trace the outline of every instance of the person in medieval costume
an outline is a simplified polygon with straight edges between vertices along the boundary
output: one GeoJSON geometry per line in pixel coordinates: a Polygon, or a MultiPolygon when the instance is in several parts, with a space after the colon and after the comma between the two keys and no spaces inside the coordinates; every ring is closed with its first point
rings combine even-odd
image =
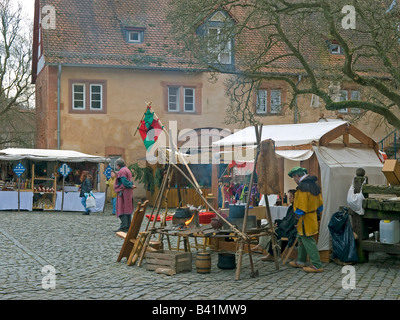
{"type": "Polygon", "coordinates": [[[307,175],[307,169],[298,166],[293,168],[288,174],[298,185],[294,200],[293,209],[295,213],[295,220],[297,221],[298,243],[298,256],[297,261],[293,261],[288,264],[292,267],[303,268],[304,271],[309,272],[322,272],[323,270],[321,261],[315,238],[314,237],[319,231],[318,223],[323,207],[321,191],[320,187],[316,183],[318,177],[307,175]],[[311,264],[310,266],[306,266],[307,253],[309,255],[311,264]]]}
{"type": "Polygon", "coordinates": [[[114,185],[114,189],[117,194],[117,202],[116,215],[121,220],[120,228],[116,231],[128,232],[134,207],[133,206],[133,189],[137,187],[133,184],[131,171],[126,167],[123,159],[120,158],[116,160],[116,167],[118,170],[116,181],[114,185]]]}

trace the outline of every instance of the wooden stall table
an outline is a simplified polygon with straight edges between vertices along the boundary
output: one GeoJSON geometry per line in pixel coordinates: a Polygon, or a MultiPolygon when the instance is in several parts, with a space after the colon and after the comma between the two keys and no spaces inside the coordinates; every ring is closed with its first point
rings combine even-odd
{"type": "Polygon", "coordinates": [[[382,252],[394,254],[400,254],[400,243],[392,244],[385,244],[375,240],[374,237],[370,238],[369,234],[379,230],[379,224],[380,220],[400,220],[400,197],[396,197],[396,195],[400,195],[400,186],[372,185],[365,184],[361,190],[366,198],[363,201],[364,215],[359,215],[349,208],[349,213],[352,219],[353,231],[357,234],[359,247],[359,256],[360,262],[368,261],[369,252],[382,252]],[[370,193],[376,195],[373,197],[368,197],[370,193]]]}

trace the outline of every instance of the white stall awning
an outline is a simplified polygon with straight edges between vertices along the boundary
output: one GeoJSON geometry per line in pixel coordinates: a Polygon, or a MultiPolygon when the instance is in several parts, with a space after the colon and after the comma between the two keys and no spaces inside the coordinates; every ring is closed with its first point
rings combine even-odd
{"type": "Polygon", "coordinates": [[[108,162],[111,160],[104,157],[91,155],[71,150],[38,149],[11,148],[0,150],[0,160],[6,160],[10,161],[26,159],[38,161],[50,161],[73,162],[92,162],[99,163],[108,162]]]}

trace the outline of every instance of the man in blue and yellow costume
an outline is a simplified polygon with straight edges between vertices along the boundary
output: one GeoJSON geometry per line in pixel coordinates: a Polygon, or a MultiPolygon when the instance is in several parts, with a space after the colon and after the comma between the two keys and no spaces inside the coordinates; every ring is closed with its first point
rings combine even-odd
{"type": "Polygon", "coordinates": [[[298,260],[290,262],[290,266],[300,268],[307,272],[323,272],[322,264],[320,258],[315,238],[314,237],[319,232],[318,222],[323,208],[323,204],[321,190],[317,183],[317,177],[308,175],[307,173],[307,169],[300,167],[294,167],[288,174],[298,185],[294,200],[293,209],[294,210],[297,222],[298,240],[298,260]],[[306,266],[307,254],[310,258],[311,266],[306,266]]]}

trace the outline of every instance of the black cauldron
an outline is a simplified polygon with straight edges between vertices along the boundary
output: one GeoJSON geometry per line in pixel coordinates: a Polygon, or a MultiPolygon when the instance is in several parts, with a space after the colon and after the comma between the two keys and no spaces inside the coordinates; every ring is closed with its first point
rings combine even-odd
{"type": "Polygon", "coordinates": [[[188,207],[180,207],[182,208],[177,208],[176,213],[175,211],[174,217],[177,219],[191,218],[193,214],[192,213],[188,207]]]}

